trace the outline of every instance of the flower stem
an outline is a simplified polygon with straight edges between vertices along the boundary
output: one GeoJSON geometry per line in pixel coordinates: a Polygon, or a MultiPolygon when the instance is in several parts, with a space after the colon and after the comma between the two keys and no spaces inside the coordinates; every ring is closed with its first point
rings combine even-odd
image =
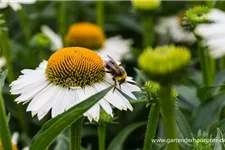
{"type": "MultiPolygon", "coordinates": [[[[6,59],[6,66],[8,70],[8,74],[7,79],[10,84],[15,78],[14,79],[14,75],[12,62],[12,58],[10,46],[8,32],[6,31],[0,31],[0,35],[1,39],[0,43],[2,50],[3,55],[6,59]]],[[[15,103],[14,108],[16,109],[18,118],[19,124],[22,130],[26,133],[27,133],[28,129],[26,121],[24,116],[24,112],[22,106],[15,103]]],[[[14,97],[13,98],[14,100],[14,97]]]]}
{"type": "Polygon", "coordinates": [[[4,103],[2,95],[2,89],[0,86],[0,119],[1,125],[0,130],[1,140],[3,148],[3,149],[7,150],[11,150],[12,149],[11,142],[11,138],[9,129],[7,120],[6,113],[4,105],[4,103]]]}
{"type": "Polygon", "coordinates": [[[151,150],[152,148],[152,143],[153,145],[152,139],[156,138],[155,137],[157,127],[158,123],[159,116],[160,112],[160,106],[157,102],[153,104],[152,103],[150,110],[148,118],[147,128],[145,136],[144,145],[144,146],[143,150],[151,150]]]}
{"type": "Polygon", "coordinates": [[[81,137],[82,129],[83,121],[83,117],[79,119],[78,119],[75,123],[71,125],[70,130],[70,150],[81,150],[81,137]]]}
{"type": "MultiPolygon", "coordinates": [[[[67,11],[67,3],[69,2],[62,1],[60,2],[58,2],[57,9],[56,8],[57,12],[57,20],[58,30],[62,38],[63,37],[65,36],[66,28],[67,30],[66,17],[64,16],[67,16],[66,11],[67,13],[66,9],[67,11]]],[[[64,44],[64,39],[63,42],[64,44]]]]}
{"type": "Polygon", "coordinates": [[[225,56],[221,58],[220,61],[220,69],[221,71],[225,69],[225,56]]]}
{"type": "Polygon", "coordinates": [[[102,125],[98,125],[98,140],[99,150],[105,150],[105,142],[106,138],[105,140],[106,134],[106,126],[102,125]]]}
{"type": "Polygon", "coordinates": [[[96,21],[97,25],[103,29],[104,19],[104,1],[100,0],[101,1],[96,1],[96,21]]]}
{"type": "Polygon", "coordinates": [[[143,30],[143,48],[146,48],[152,46],[153,42],[154,42],[153,39],[154,41],[153,37],[154,39],[153,24],[153,16],[150,14],[148,14],[144,15],[144,13],[141,17],[142,26],[143,30]]]}
{"type": "MultiPolygon", "coordinates": [[[[164,132],[166,139],[176,139],[177,136],[176,131],[175,114],[175,103],[172,97],[172,89],[171,85],[162,85],[161,84],[159,93],[160,101],[160,109],[162,116],[163,120],[164,132]]],[[[170,142],[172,143],[168,143],[168,145],[167,150],[177,150],[179,149],[177,143],[175,142],[170,142]]]]}
{"type": "Polygon", "coordinates": [[[23,30],[26,42],[27,46],[28,45],[31,38],[30,37],[31,33],[30,35],[30,30],[28,18],[24,10],[22,9],[20,9],[17,11],[20,19],[21,26],[23,30]]]}
{"type": "Polygon", "coordinates": [[[210,73],[209,77],[210,83],[212,83],[216,75],[216,60],[213,58],[209,56],[210,69],[209,72],[210,73]]]}
{"type": "Polygon", "coordinates": [[[217,1],[215,0],[213,1],[205,1],[206,5],[210,8],[213,8],[216,4],[217,1]]]}
{"type": "Polygon", "coordinates": [[[206,51],[203,47],[201,43],[201,39],[199,38],[197,38],[198,49],[198,53],[200,58],[200,62],[202,73],[203,81],[204,85],[209,85],[210,83],[209,67],[207,66],[209,66],[208,61],[207,54],[206,56],[206,51]]]}

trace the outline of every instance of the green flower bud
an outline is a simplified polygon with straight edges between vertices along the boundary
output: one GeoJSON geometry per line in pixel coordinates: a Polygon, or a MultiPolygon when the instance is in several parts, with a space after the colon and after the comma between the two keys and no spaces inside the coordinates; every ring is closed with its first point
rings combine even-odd
{"type": "Polygon", "coordinates": [[[112,116],[107,113],[102,109],[100,111],[100,117],[98,122],[95,122],[96,124],[106,126],[108,124],[115,124],[114,119],[112,116]]]}
{"type": "Polygon", "coordinates": [[[149,75],[151,79],[160,83],[161,84],[169,84],[180,79],[189,63],[191,56],[191,55],[188,49],[184,47],[177,47],[173,45],[169,45],[171,46],[166,46],[158,47],[153,50],[154,49],[148,49],[140,55],[138,62],[140,67],[141,68],[149,75]]]}
{"type": "MultiPolygon", "coordinates": [[[[145,83],[145,87],[144,85],[147,95],[148,99],[151,100],[158,99],[159,96],[160,86],[157,82],[152,81],[148,81],[145,83]]],[[[172,98],[175,99],[176,99],[178,95],[177,91],[174,90],[176,89],[172,89],[172,98]]]]}
{"type": "Polygon", "coordinates": [[[209,8],[205,6],[198,6],[193,8],[192,8],[187,11],[184,17],[182,22],[182,26],[186,29],[191,31],[195,31],[194,30],[196,26],[197,25],[201,23],[209,23],[209,19],[208,21],[206,15],[210,12],[210,8],[209,8]]]}
{"type": "Polygon", "coordinates": [[[138,10],[143,11],[149,11],[154,10],[160,7],[161,3],[161,0],[132,0],[132,3],[134,7],[138,10]]]}
{"type": "Polygon", "coordinates": [[[46,48],[50,47],[51,42],[49,38],[48,39],[48,35],[47,37],[46,35],[42,33],[37,33],[39,34],[36,34],[33,38],[31,42],[32,45],[37,47],[46,48]]]}
{"type": "Polygon", "coordinates": [[[208,132],[203,132],[199,131],[197,136],[192,144],[192,150],[212,150],[214,145],[214,143],[209,141],[209,139],[210,139],[212,138],[208,136],[208,132]]]}

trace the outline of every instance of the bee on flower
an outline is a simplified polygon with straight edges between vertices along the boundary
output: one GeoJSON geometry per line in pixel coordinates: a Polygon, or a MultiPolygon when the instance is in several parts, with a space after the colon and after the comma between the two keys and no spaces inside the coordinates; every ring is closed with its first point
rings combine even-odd
{"type": "MultiPolygon", "coordinates": [[[[112,74],[106,72],[103,59],[96,53],[90,49],[78,47],[67,47],[59,50],[52,54],[48,61],[43,61],[35,70],[25,69],[21,71],[23,75],[19,76],[19,78],[11,83],[11,88],[10,92],[13,94],[21,94],[15,101],[19,103],[29,103],[27,110],[32,112],[32,116],[37,115],[38,119],[42,119],[51,109],[51,116],[55,117],[94,94],[103,90],[114,84],[113,78],[112,74]]],[[[112,106],[113,106],[121,110],[133,110],[132,106],[126,98],[116,88],[115,91],[111,90],[108,94],[86,112],[83,114],[91,121],[93,120],[98,121],[100,116],[100,109],[102,108],[107,113],[112,116],[112,106]]],[[[122,91],[131,98],[136,99],[132,92],[135,91],[140,91],[140,88],[128,82],[134,82],[132,77],[127,76],[124,82],[120,86],[121,91],[122,91]]]]}

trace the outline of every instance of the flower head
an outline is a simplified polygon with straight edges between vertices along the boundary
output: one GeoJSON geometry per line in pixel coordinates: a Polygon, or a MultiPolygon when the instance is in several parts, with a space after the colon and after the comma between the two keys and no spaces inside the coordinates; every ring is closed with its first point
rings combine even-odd
{"type": "Polygon", "coordinates": [[[187,66],[189,63],[190,57],[191,57],[190,53],[188,49],[183,47],[178,47],[171,45],[170,46],[166,46],[158,47],[153,50],[154,49],[149,49],[144,52],[144,53],[140,55],[139,60],[139,64],[141,68],[145,71],[155,80],[161,83],[161,84],[165,84],[170,83],[179,79],[178,76],[180,76],[182,72],[187,66]]]}
{"type": "Polygon", "coordinates": [[[87,48],[94,49],[94,50],[102,48],[104,45],[105,40],[105,36],[103,31],[101,28],[94,24],[86,22],[81,22],[83,23],[76,23],[70,26],[70,27],[66,36],[66,40],[65,38],[66,44],[68,46],[78,46],[87,48]]]}
{"type": "MultiPolygon", "coordinates": [[[[23,74],[15,81],[10,84],[11,88],[10,92],[13,94],[21,94],[15,101],[19,103],[25,103],[30,101],[27,110],[32,112],[32,115],[37,115],[40,120],[51,110],[51,116],[54,117],[62,113],[82,101],[100,91],[115,83],[113,82],[112,75],[105,72],[104,63],[101,57],[93,51],[85,48],[77,47],[68,47],[57,51],[50,57],[48,61],[44,61],[34,70],[26,69],[21,71],[23,74]]],[[[110,104],[121,110],[133,109],[128,100],[117,90],[110,92],[83,115],[87,116],[90,121],[94,120],[99,121],[100,106],[109,114],[112,116],[112,109],[110,104]]],[[[130,97],[136,99],[132,92],[141,90],[136,86],[135,86],[126,82],[121,85],[121,90],[130,97]]],[[[127,77],[126,81],[133,81],[131,77],[127,77]]]]}
{"type": "Polygon", "coordinates": [[[142,11],[147,11],[157,9],[159,6],[160,8],[161,0],[132,0],[132,3],[135,8],[142,11]]]}
{"type": "Polygon", "coordinates": [[[182,24],[184,28],[189,30],[192,31],[195,29],[196,25],[200,24],[201,23],[205,23],[209,22],[206,17],[207,13],[209,13],[210,10],[211,9],[205,6],[198,6],[188,10],[185,15],[183,19],[183,20],[182,24]]]}
{"type": "Polygon", "coordinates": [[[211,23],[197,25],[195,32],[195,33],[203,38],[203,44],[208,47],[209,51],[209,53],[212,57],[217,58],[223,57],[225,54],[225,48],[224,44],[225,40],[225,13],[222,11],[218,9],[213,9],[206,15],[207,21],[208,19],[211,23]]]}
{"type": "Polygon", "coordinates": [[[14,11],[18,11],[18,10],[22,9],[21,3],[22,4],[32,4],[36,2],[36,0],[1,0],[0,5],[0,9],[7,8],[5,7],[10,6],[14,11]]]}

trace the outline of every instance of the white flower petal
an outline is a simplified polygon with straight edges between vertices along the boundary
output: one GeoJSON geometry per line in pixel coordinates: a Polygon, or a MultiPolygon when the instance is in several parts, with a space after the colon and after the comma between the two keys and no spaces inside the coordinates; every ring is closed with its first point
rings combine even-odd
{"type": "Polygon", "coordinates": [[[18,0],[19,3],[24,4],[32,4],[36,3],[36,0],[18,0]]]}
{"type": "Polygon", "coordinates": [[[43,107],[47,102],[52,100],[52,99],[58,91],[57,88],[57,86],[50,84],[49,85],[37,94],[29,104],[27,108],[27,111],[35,111],[43,107]]]}
{"type": "Polygon", "coordinates": [[[207,17],[209,20],[217,22],[217,21],[220,22],[225,22],[225,13],[222,11],[218,9],[212,9],[211,11],[207,16],[207,17]]]}
{"type": "Polygon", "coordinates": [[[18,144],[19,133],[18,132],[14,132],[11,139],[12,143],[16,145],[18,144]]]}
{"type": "Polygon", "coordinates": [[[121,61],[123,55],[127,53],[131,48],[132,42],[133,44],[132,40],[128,39],[128,40],[121,39],[123,38],[120,36],[115,36],[107,39],[103,48],[98,50],[97,52],[101,57],[106,58],[108,54],[111,58],[112,56],[115,61],[121,61]]]}
{"type": "Polygon", "coordinates": [[[9,4],[11,8],[15,11],[17,11],[23,8],[22,7],[18,2],[10,2],[9,4]]]}
{"type": "Polygon", "coordinates": [[[52,117],[55,117],[60,114],[64,112],[63,111],[65,110],[65,101],[68,97],[67,96],[68,91],[69,93],[68,89],[64,88],[60,88],[59,94],[56,98],[55,103],[52,108],[52,117]]]}
{"type": "Polygon", "coordinates": [[[212,57],[217,58],[223,57],[225,54],[225,49],[223,45],[224,45],[225,41],[225,13],[220,10],[216,9],[213,9],[207,16],[209,20],[214,21],[213,23],[203,24],[198,25],[196,28],[195,33],[199,35],[203,38],[203,44],[208,47],[209,51],[209,53],[212,57]]]}
{"type": "Polygon", "coordinates": [[[0,9],[3,9],[7,7],[8,5],[8,3],[2,2],[0,2],[0,9]]]}

